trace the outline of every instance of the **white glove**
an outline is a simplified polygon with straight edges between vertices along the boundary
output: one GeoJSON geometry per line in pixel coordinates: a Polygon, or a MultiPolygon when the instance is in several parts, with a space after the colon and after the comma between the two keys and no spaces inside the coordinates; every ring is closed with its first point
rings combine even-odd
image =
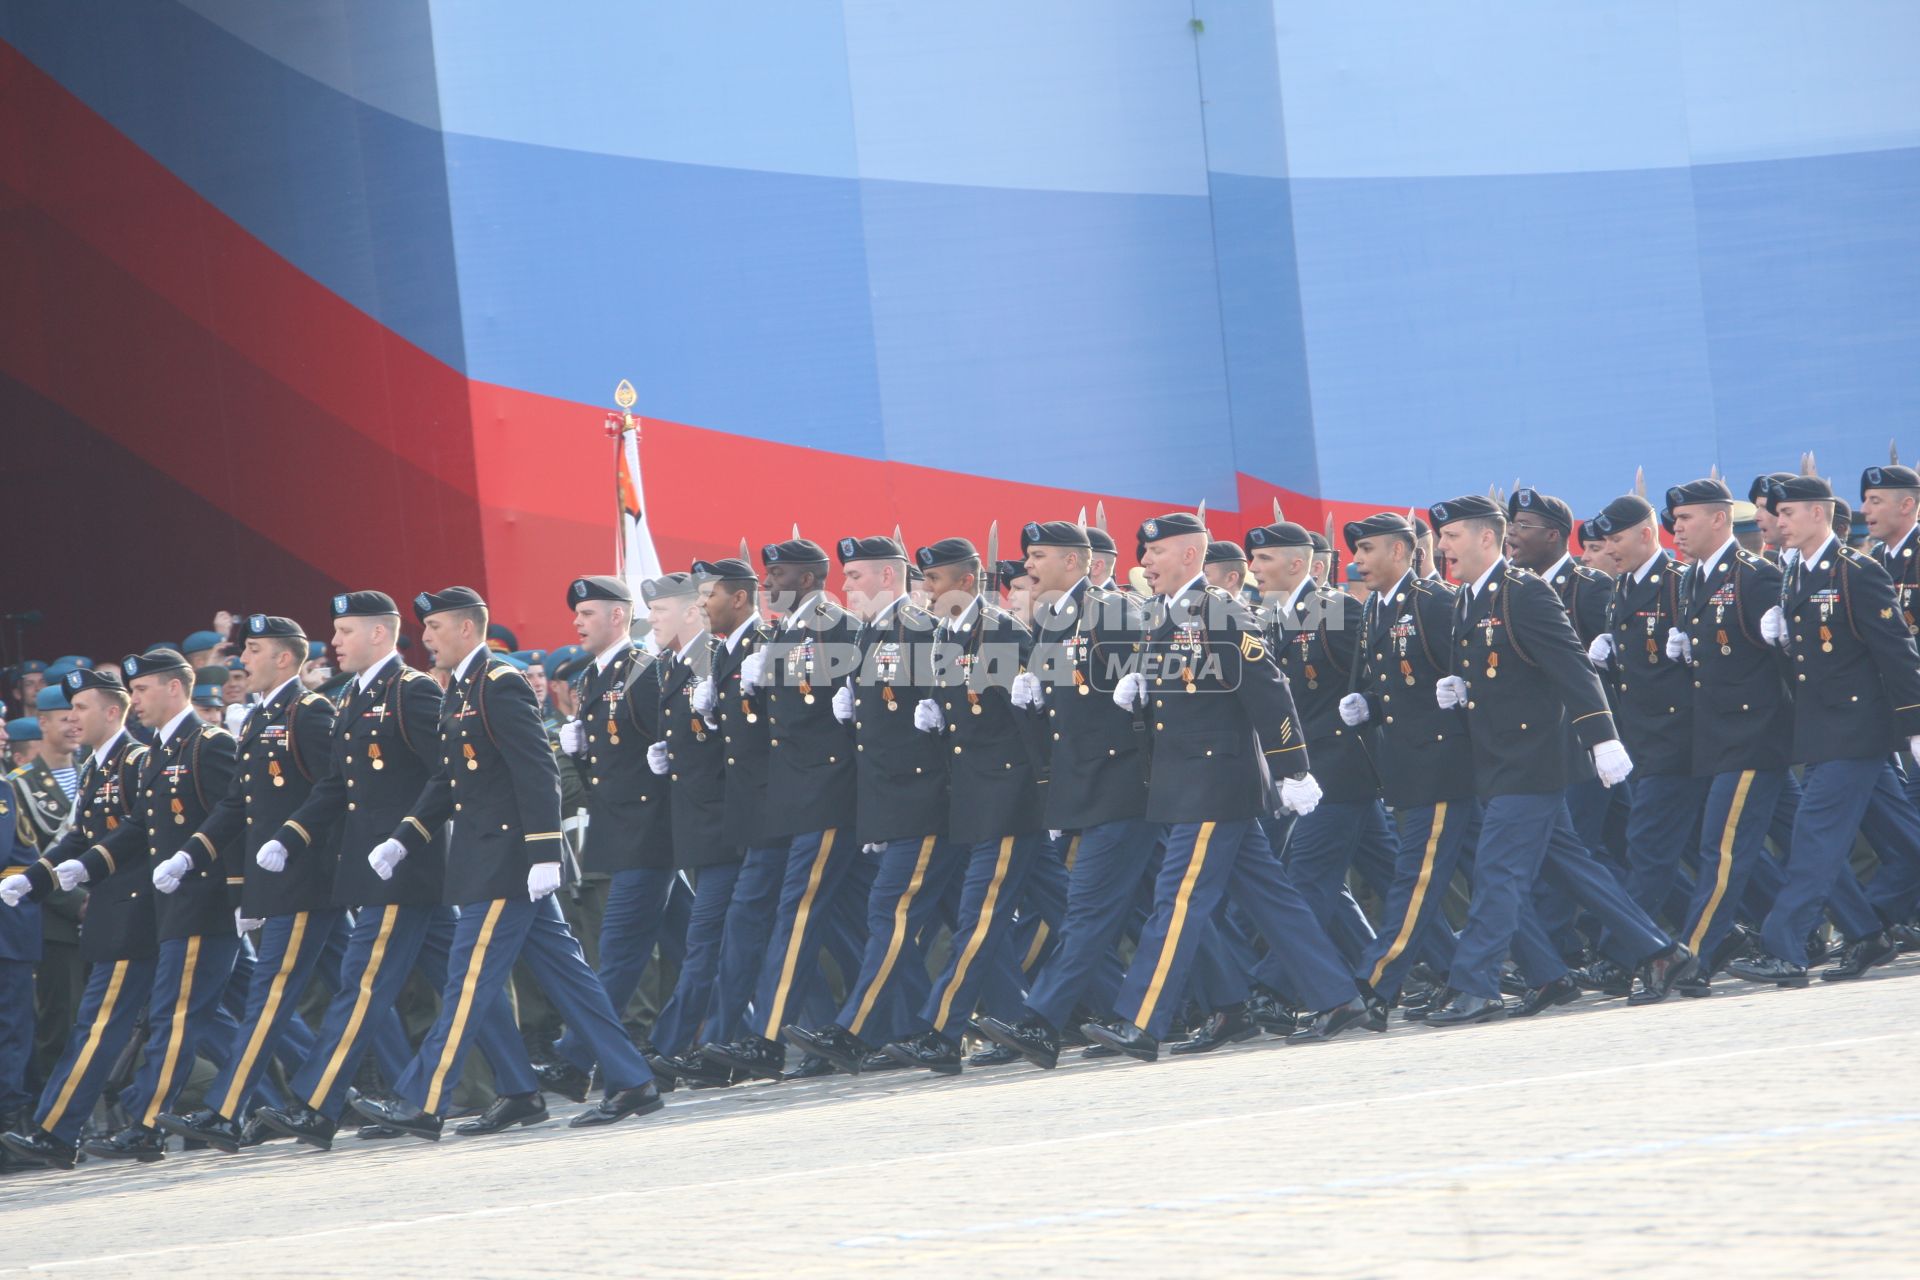
{"type": "Polygon", "coordinates": [[[690,694],[690,702],[693,710],[702,717],[710,716],[715,706],[715,688],[711,679],[703,677],[696,682],[690,694]]]}
{"type": "Polygon", "coordinates": [[[1282,805],[1287,811],[1300,815],[1309,814],[1316,808],[1322,797],[1321,788],[1310,773],[1299,778],[1286,778],[1281,781],[1280,794],[1282,805]]]}
{"type": "Polygon", "coordinates": [[[559,732],[559,739],[562,751],[569,756],[581,754],[585,747],[585,728],[579,720],[570,720],[561,725],[559,732]]]}
{"type": "Polygon", "coordinates": [[[923,699],[916,705],[914,715],[914,725],[917,730],[928,733],[937,733],[943,730],[945,726],[944,716],[938,703],[930,698],[923,699]]]}
{"type": "Polygon", "coordinates": [[[1909,747],[1910,753],[1917,763],[1920,763],[1920,735],[1909,739],[1909,747]]]}
{"type": "Polygon", "coordinates": [[[1356,692],[1343,696],[1338,707],[1340,716],[1344,724],[1350,727],[1362,724],[1370,719],[1370,709],[1364,695],[1356,692]]]}
{"type": "Polygon", "coordinates": [[[78,860],[68,860],[57,865],[53,871],[61,891],[69,891],[81,883],[86,883],[90,878],[89,872],[83,863],[78,860]]]}
{"type": "Polygon", "coordinates": [[[750,692],[764,686],[766,682],[766,671],[769,659],[766,651],[756,650],[748,655],[743,661],[740,674],[740,680],[743,691],[750,692]]]}
{"type": "Polygon", "coordinates": [[[1011,684],[1010,695],[1013,705],[1025,708],[1038,709],[1044,704],[1044,689],[1038,676],[1031,672],[1022,671],[1016,675],[1011,684]]]}
{"type": "Polygon", "coordinates": [[[1048,835],[1051,842],[1058,842],[1064,834],[1062,830],[1056,829],[1049,829],[1048,835]]]}
{"type": "Polygon", "coordinates": [[[368,863],[382,881],[391,879],[397,866],[407,855],[406,847],[397,840],[389,838],[375,847],[368,855],[368,863]]]}
{"type": "Polygon", "coordinates": [[[1120,678],[1112,694],[1113,702],[1124,710],[1132,710],[1144,703],[1147,693],[1145,674],[1135,671],[1127,673],[1120,678]]]}
{"type": "Polygon", "coordinates": [[[281,841],[269,840],[256,852],[255,861],[265,871],[277,873],[284,870],[288,857],[288,851],[281,841]]]}
{"type": "Polygon", "coordinates": [[[1587,655],[1594,666],[1604,668],[1611,659],[1614,649],[1612,633],[1604,632],[1595,637],[1588,648],[1587,655]]]}
{"type": "Polygon", "coordinates": [[[832,708],[835,719],[844,724],[852,721],[854,717],[854,695],[850,685],[843,685],[835,693],[832,700],[832,708]]]}
{"type": "Polygon", "coordinates": [[[1788,641],[1789,627],[1782,608],[1776,605],[1767,610],[1760,620],[1761,637],[1768,643],[1778,647],[1785,647],[1788,641]]]}
{"type": "Polygon", "coordinates": [[[24,874],[12,874],[0,880],[0,901],[9,907],[15,907],[27,896],[31,889],[30,881],[24,874]]]}
{"type": "Polygon", "coordinates": [[[561,864],[557,861],[551,862],[535,862],[530,865],[527,881],[528,894],[530,901],[537,901],[557,891],[561,883],[561,864]]]}
{"type": "Polygon", "coordinates": [[[236,932],[242,935],[262,927],[265,920],[246,917],[240,909],[236,908],[235,915],[236,932]]]}
{"type": "Polygon", "coordinates": [[[171,856],[156,867],[153,872],[152,879],[155,889],[162,894],[171,894],[177,890],[184,878],[193,868],[191,856],[183,850],[171,856]]]}
{"type": "Polygon", "coordinates": [[[1668,658],[1676,663],[1691,664],[1692,658],[1690,634],[1678,627],[1670,628],[1667,638],[1665,649],[1668,658]]]}
{"type": "Polygon", "coordinates": [[[884,851],[886,846],[884,842],[877,843],[867,843],[862,845],[862,854],[876,854],[884,851]]]}
{"type": "Polygon", "coordinates": [[[1609,740],[1598,744],[1592,750],[1593,761],[1600,780],[1607,787],[1612,787],[1625,780],[1634,767],[1625,746],[1619,740],[1609,740]]]}
{"type": "Polygon", "coordinates": [[[647,752],[647,759],[649,767],[655,775],[664,775],[668,773],[670,765],[667,747],[663,740],[650,745],[647,752]]]}
{"type": "Polygon", "coordinates": [[[1469,689],[1465,681],[1457,676],[1445,676],[1436,681],[1435,692],[1437,705],[1444,710],[1464,705],[1468,699],[1469,689]]]}

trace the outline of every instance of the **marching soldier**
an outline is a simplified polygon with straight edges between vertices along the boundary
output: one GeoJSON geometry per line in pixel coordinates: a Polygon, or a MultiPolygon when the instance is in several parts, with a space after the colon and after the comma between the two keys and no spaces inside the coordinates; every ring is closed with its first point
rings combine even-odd
{"type": "MultiPolygon", "coordinates": [[[[430,843],[433,831],[451,818],[444,900],[461,908],[441,1010],[416,1057],[395,1085],[393,1100],[355,1098],[352,1106],[369,1120],[435,1142],[443,1129],[440,1110],[473,1041],[473,1016],[500,995],[523,952],[548,998],[586,1041],[604,1076],[604,1100],[570,1120],[571,1127],[599,1125],[658,1111],[664,1104],[646,1064],[631,1042],[551,897],[561,884],[557,770],[530,687],[512,666],[494,658],[487,643],[487,606],[477,593],[463,586],[419,594],[413,603],[434,660],[453,674],[442,705],[440,758],[435,773],[393,833],[368,856],[375,869],[392,868],[430,843]]],[[[536,1093],[504,1121],[531,1124],[546,1117],[545,1102],[536,1093]]]]}
{"type": "MultiPolygon", "coordinates": [[[[39,850],[51,849],[62,834],[79,801],[80,775],[73,754],[79,742],[78,716],[72,709],[63,679],[57,678],[32,695],[42,735],[40,753],[34,761],[8,775],[20,819],[26,824],[32,838],[22,843],[39,850]]],[[[36,1004],[31,1065],[33,1079],[44,1079],[59,1058],[75,1021],[86,979],[86,966],[80,955],[79,936],[84,890],[54,891],[38,901],[42,952],[31,983],[36,1004]]]]}
{"type": "Polygon", "coordinates": [[[145,858],[115,858],[99,842],[131,822],[147,747],[134,740],[124,727],[129,698],[117,672],[76,668],[63,677],[87,754],[72,825],[37,861],[0,881],[0,900],[12,911],[24,900],[43,902],[51,895],[86,881],[93,885],[80,933],[81,959],[91,964],[76,1022],[62,1057],[48,1076],[31,1123],[0,1136],[0,1142],[16,1160],[72,1169],[78,1153],[78,1134],[107,1083],[110,1072],[134,1034],[137,1018],[149,1002],[158,948],[150,878],[145,858]]]}
{"type": "MultiPolygon", "coordinates": [[[[1916,518],[1920,511],[1920,472],[1897,463],[1866,468],[1861,477],[1861,509],[1870,533],[1878,542],[1871,553],[1892,580],[1900,616],[1912,632],[1920,635],[1920,538],[1915,538],[1916,518]]],[[[1909,798],[1920,806],[1920,766],[1904,765],[1909,798]]]]}
{"type": "MultiPolygon", "coordinates": [[[[443,830],[384,876],[360,851],[373,848],[400,822],[425,785],[439,752],[440,687],[431,677],[406,665],[396,650],[399,622],[396,603],[382,591],[355,591],[332,597],[333,648],[347,677],[317,778],[299,808],[283,820],[256,856],[256,863],[298,863],[318,853],[320,836],[337,827],[340,856],[334,863],[333,899],[357,907],[340,966],[340,980],[316,1036],[315,1048],[291,1079],[289,1108],[262,1107],[257,1114],[264,1129],[330,1151],[347,1092],[367,1051],[373,1051],[388,1079],[397,1079],[413,1055],[393,1006],[414,969],[437,991],[445,988],[455,920],[453,909],[440,905],[446,853],[443,830]]],[[[475,1044],[488,1059],[502,1100],[522,1098],[539,1090],[504,993],[476,1018],[475,1044]]],[[[485,1114],[456,1128],[459,1133],[485,1133],[501,1127],[498,1101],[485,1114]]]]}
{"type": "Polygon", "coordinates": [[[1207,533],[1195,515],[1176,513],[1143,522],[1138,532],[1147,580],[1158,593],[1145,649],[1146,667],[1121,675],[1111,695],[1117,706],[1154,724],[1146,819],[1165,826],[1165,852],[1155,883],[1152,910],[1115,1002],[1122,1019],[1115,1027],[1090,1022],[1081,1029],[1090,1039],[1140,1060],[1153,1061],[1182,993],[1200,934],[1226,893],[1247,912],[1287,970],[1289,988],[1316,1017],[1295,1037],[1324,1040],[1367,1020],[1369,1014],[1310,907],[1287,878],[1270,846],[1255,836],[1259,816],[1274,811],[1271,796],[1277,775],[1280,806],[1299,814],[1311,812],[1319,798],[1287,683],[1270,658],[1254,617],[1237,600],[1205,585],[1202,569],[1207,533]]]}
{"type": "Polygon", "coordinates": [[[249,616],[242,658],[249,672],[249,691],[262,696],[243,728],[238,745],[240,764],[229,789],[182,848],[196,870],[219,871],[218,850],[244,873],[239,912],[244,921],[258,922],[257,953],[243,1015],[225,1054],[225,1065],[206,1092],[206,1106],[186,1116],[163,1111],[155,1118],[159,1128],[234,1154],[242,1144],[248,1101],[335,931],[344,928],[344,910],[334,905],[337,828],[332,824],[314,828],[314,841],[295,859],[271,835],[309,796],[336,722],[333,704],[303,687],[299,674],[308,650],[308,638],[293,619],[256,614],[249,616]]]}
{"type": "MultiPolygon", "coordinates": [[[[1502,509],[1486,497],[1468,496],[1429,508],[1442,548],[1465,586],[1457,598],[1451,648],[1455,673],[1435,683],[1436,704],[1445,709],[1465,705],[1483,819],[1476,850],[1470,915],[1457,946],[1447,986],[1426,1015],[1432,1025],[1459,1025],[1497,1019],[1506,1013],[1499,989],[1499,966],[1521,930],[1534,884],[1540,876],[1599,917],[1617,954],[1629,957],[1641,975],[1643,999],[1658,999],[1695,968],[1691,953],[1662,933],[1575,836],[1565,805],[1569,732],[1591,753],[1602,783],[1610,787],[1625,779],[1633,764],[1615,734],[1601,687],[1553,587],[1532,573],[1512,568],[1501,553],[1507,522],[1502,509]]],[[[1532,959],[1517,955],[1533,989],[1561,980],[1566,972],[1535,938],[1532,959]]]]}
{"type": "MultiPolygon", "coordinates": [[[[36,830],[26,812],[17,806],[17,793],[0,786],[0,885],[12,885],[0,914],[0,1125],[7,1130],[25,1126],[23,1113],[34,1100],[29,1090],[29,1070],[35,1042],[35,970],[42,957],[40,904],[22,901],[31,888],[24,875],[28,860],[37,852],[36,830]]],[[[17,1165],[13,1157],[0,1146],[0,1172],[17,1165]]]]}
{"type": "Polygon", "coordinates": [[[1260,590],[1249,578],[1248,553],[1240,544],[1226,540],[1211,540],[1207,547],[1204,572],[1208,583],[1241,600],[1257,611],[1261,603],[1260,590]]]}

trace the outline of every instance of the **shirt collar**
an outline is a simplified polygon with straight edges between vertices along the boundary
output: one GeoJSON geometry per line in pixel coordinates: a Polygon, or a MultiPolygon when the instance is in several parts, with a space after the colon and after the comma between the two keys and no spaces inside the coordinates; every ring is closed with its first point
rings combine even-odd
{"type": "Polygon", "coordinates": [[[1472,585],[1472,598],[1477,600],[1491,578],[1501,569],[1505,562],[1504,556],[1496,559],[1494,563],[1476,579],[1472,585]]]}
{"type": "Polygon", "coordinates": [[[1664,554],[1663,549],[1657,547],[1648,559],[1634,571],[1633,577],[1636,584],[1644,581],[1651,570],[1660,560],[1664,554]]]}
{"type": "Polygon", "coordinates": [[[1074,601],[1090,583],[1090,579],[1083,574],[1069,589],[1050,604],[1049,609],[1052,616],[1057,617],[1062,616],[1072,606],[1074,601]]]}
{"type": "Polygon", "coordinates": [[[264,699],[262,705],[271,705],[289,686],[299,682],[299,677],[297,673],[271,691],[264,699]]]}
{"type": "Polygon", "coordinates": [[[603,674],[614,660],[628,647],[630,642],[622,640],[615,642],[599,653],[594,659],[596,671],[603,674]]]}
{"type": "Polygon", "coordinates": [[[818,589],[811,592],[799,602],[795,606],[788,614],[784,622],[784,629],[793,629],[801,625],[803,618],[822,594],[818,589]]]}
{"type": "Polygon", "coordinates": [[[1169,601],[1177,600],[1197,585],[1204,586],[1205,580],[1204,573],[1197,573],[1177,591],[1170,594],[1165,597],[1169,601]]]}
{"type": "Polygon", "coordinates": [[[92,755],[92,759],[96,768],[104,768],[106,760],[116,748],[122,738],[126,736],[126,730],[122,728],[105,744],[95,750],[92,755]]]}
{"type": "Polygon", "coordinates": [[[1284,604],[1285,611],[1291,613],[1298,601],[1316,586],[1313,576],[1308,575],[1290,592],[1284,604]]]}
{"type": "Polygon", "coordinates": [[[757,609],[727,636],[726,641],[727,650],[730,654],[734,652],[741,637],[749,628],[757,624],[761,620],[757,609]]]}
{"type": "Polygon", "coordinates": [[[906,598],[904,595],[897,595],[879,610],[870,621],[869,626],[878,626],[884,624],[899,607],[906,598]]]}
{"type": "Polygon", "coordinates": [[[689,662],[689,654],[697,643],[706,638],[709,634],[705,629],[697,631],[676,649],[674,655],[676,660],[684,663],[689,662]]]}
{"type": "Polygon", "coordinates": [[[1416,579],[1416,576],[1410,568],[1385,594],[1385,599],[1382,604],[1383,608],[1395,597],[1400,595],[1409,588],[1416,579]]]}
{"type": "Polygon", "coordinates": [[[971,626],[974,619],[980,613],[981,597],[975,596],[957,617],[950,619],[947,625],[950,634],[958,634],[971,626]]]}
{"type": "Polygon", "coordinates": [[[1898,553],[1901,547],[1912,541],[1916,530],[1920,528],[1920,522],[1915,525],[1910,526],[1906,533],[1897,541],[1889,544],[1885,544],[1885,550],[1889,557],[1898,553]]]}
{"type": "Polygon", "coordinates": [[[1827,557],[1829,549],[1838,541],[1836,535],[1830,533],[1813,555],[1800,557],[1804,561],[1811,564],[1818,565],[1827,557]]]}
{"type": "Polygon", "coordinates": [[[1726,556],[1730,549],[1736,545],[1736,539],[1730,535],[1715,551],[1699,563],[1698,571],[1702,579],[1713,571],[1716,565],[1726,556]]]}
{"type": "Polygon", "coordinates": [[[389,664],[397,661],[398,657],[397,651],[390,652],[363,671],[356,677],[359,689],[364,692],[380,675],[389,664]]]}
{"type": "Polygon", "coordinates": [[[159,730],[159,743],[163,748],[176,736],[183,723],[195,717],[194,707],[190,704],[159,730]]]}
{"type": "Polygon", "coordinates": [[[1570,571],[1573,566],[1573,560],[1570,553],[1563,552],[1562,556],[1552,565],[1540,575],[1545,580],[1551,583],[1564,567],[1570,571]]]}
{"type": "Polygon", "coordinates": [[[477,658],[484,667],[489,646],[483,641],[467,654],[456,667],[454,673],[454,680],[464,679],[468,671],[477,658]]]}

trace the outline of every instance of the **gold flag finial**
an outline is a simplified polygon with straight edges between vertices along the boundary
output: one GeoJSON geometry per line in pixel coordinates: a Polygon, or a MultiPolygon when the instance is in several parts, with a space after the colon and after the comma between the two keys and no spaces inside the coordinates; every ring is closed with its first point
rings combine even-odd
{"type": "Polygon", "coordinates": [[[617,385],[614,395],[615,402],[622,410],[630,410],[637,401],[637,393],[629,380],[623,378],[617,385]]]}

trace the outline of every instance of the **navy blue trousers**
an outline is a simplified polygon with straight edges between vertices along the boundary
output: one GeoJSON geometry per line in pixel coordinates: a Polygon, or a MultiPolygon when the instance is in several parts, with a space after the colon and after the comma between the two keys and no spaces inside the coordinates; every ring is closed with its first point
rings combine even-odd
{"type": "Polygon", "coordinates": [[[1398,842],[1395,874],[1385,894],[1378,937],[1363,956],[1356,974],[1375,994],[1390,1001],[1397,997],[1407,972],[1421,954],[1426,939],[1426,953],[1440,960],[1436,971],[1443,972],[1451,965],[1456,941],[1444,918],[1444,903],[1462,855],[1476,845],[1482,816],[1477,799],[1468,798],[1425,806],[1403,807],[1395,812],[1398,842]]]}
{"type": "Polygon", "coordinates": [[[1660,913],[1676,885],[1680,869],[1698,849],[1703,809],[1712,780],[1688,775],[1635,775],[1627,780],[1632,805],[1626,828],[1628,871],[1625,886],[1630,897],[1650,916],[1660,913]]]}
{"type": "Polygon", "coordinates": [[[1015,910],[1034,867],[1045,852],[1046,838],[1043,832],[978,843],[964,850],[958,913],[953,928],[953,946],[946,965],[932,984],[919,1016],[926,1026],[948,1035],[972,1014],[996,950],[1009,981],[1017,981],[1012,955],[1015,910]]]}
{"type": "Polygon", "coordinates": [[[1878,931],[1883,926],[1848,864],[1855,836],[1878,787],[1892,774],[1884,757],[1817,762],[1805,766],[1785,880],[1761,928],[1768,953],[1795,965],[1807,964],[1806,937],[1825,909],[1831,907],[1838,923],[1851,942],[1878,931]]]}
{"type": "Polygon", "coordinates": [[[1065,913],[1059,948],[1041,969],[1028,994],[1025,1007],[1057,1029],[1063,1027],[1078,1005],[1085,1004],[1099,1013],[1105,1013],[1113,997],[1098,998],[1093,987],[1128,921],[1129,909],[1154,852],[1158,829],[1139,819],[1125,819],[1073,833],[1065,913]]]}
{"type": "MultiPolygon", "coordinates": [[[[597,976],[617,1017],[623,1013],[651,962],[656,944],[665,938],[668,901],[679,876],[669,868],[639,868],[614,873],[610,882],[599,935],[597,976]]],[[[594,1059],[591,1047],[569,1019],[554,1052],[580,1070],[590,1070],[594,1059]]]]}
{"type": "Polygon", "coordinates": [[[1715,953],[1736,921],[1738,905],[1747,897],[1750,882],[1761,865],[1778,867],[1765,856],[1764,845],[1788,775],[1785,770],[1749,770],[1719,774],[1711,778],[1701,820],[1696,879],[1686,927],[1687,945],[1700,960],[1703,974],[1709,974],[1715,953]]]}
{"type": "Polygon", "coordinates": [[[685,948],[674,990],[656,1020],[649,1036],[656,1053],[678,1053],[699,1042],[712,1006],[725,929],[744,860],[702,866],[694,871],[694,892],[685,939],[685,948]]]}
{"type": "Polygon", "coordinates": [[[834,1021],[871,1044],[885,1043],[910,1033],[913,1015],[925,1006],[932,985],[923,949],[929,924],[938,918],[949,884],[968,870],[970,849],[931,835],[922,838],[890,841],[879,853],[868,902],[868,931],[860,968],[834,1021]],[[899,1002],[888,1007],[880,1002],[889,994],[899,1002]]]}
{"type": "MultiPolygon", "coordinates": [[[[245,1010],[239,1021],[223,1067],[205,1093],[206,1106],[228,1119],[244,1119],[249,1098],[294,1014],[294,1010],[320,967],[337,928],[344,927],[345,910],[333,908],[268,917],[256,932],[258,952],[245,1010]]],[[[328,986],[338,986],[338,952],[328,986]]]]}
{"type": "Polygon", "coordinates": [[[156,965],[154,960],[96,962],[91,966],[65,1051],[51,1071],[40,1097],[35,1119],[39,1127],[67,1145],[74,1143],[105,1087],[113,1067],[131,1039],[141,1013],[149,1004],[156,965]]]}
{"type": "Polygon", "coordinates": [[[161,1112],[169,1111],[190,1074],[198,1050],[204,1046],[215,1064],[224,1067],[237,1024],[220,1003],[241,945],[237,937],[195,936],[161,941],[155,967],[148,1012],[148,1035],[143,1063],[121,1099],[137,1122],[151,1127],[161,1112]]]}
{"type": "Polygon", "coordinates": [[[1348,889],[1348,875],[1358,860],[1364,860],[1372,875],[1387,883],[1382,867],[1392,869],[1396,847],[1382,802],[1376,798],[1363,801],[1323,801],[1310,813],[1297,818],[1287,839],[1283,861],[1289,876],[1314,909],[1322,925],[1349,965],[1356,965],[1376,941],[1374,930],[1348,889]]]}

